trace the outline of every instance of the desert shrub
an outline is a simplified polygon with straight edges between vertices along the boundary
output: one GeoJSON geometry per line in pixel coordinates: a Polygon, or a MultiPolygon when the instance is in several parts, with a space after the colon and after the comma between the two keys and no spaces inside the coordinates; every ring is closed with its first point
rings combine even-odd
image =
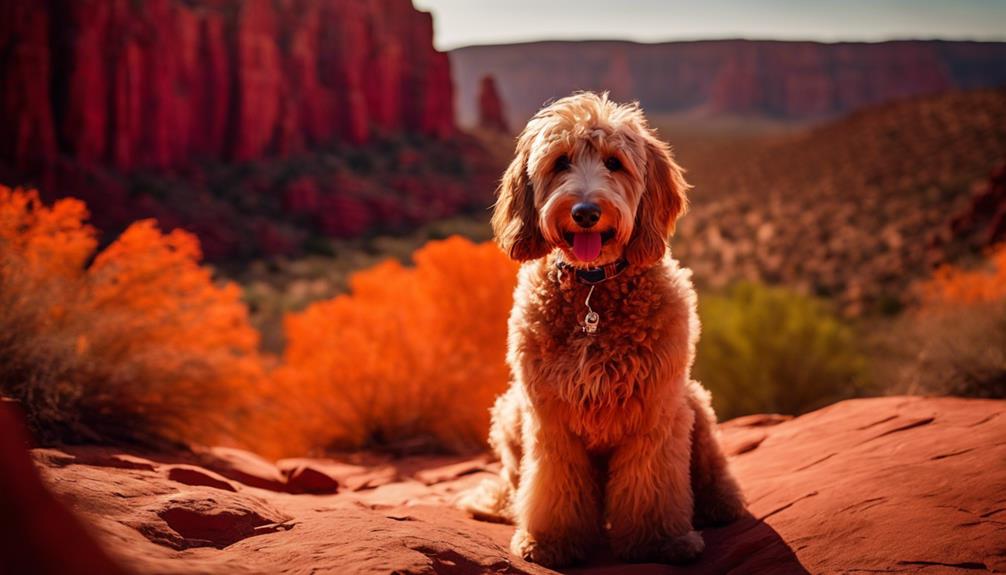
{"type": "Polygon", "coordinates": [[[942,305],[967,305],[1006,299],[1006,243],[990,249],[987,257],[977,269],[970,269],[952,265],[944,265],[937,269],[932,278],[920,285],[925,307],[938,307],[942,305]]]}
{"type": "Polygon", "coordinates": [[[884,392],[897,393],[995,398],[1006,398],[1006,298],[998,300],[976,302],[970,305],[932,304],[923,309],[910,312],[900,318],[885,333],[879,348],[875,380],[884,392]]]}
{"type": "Polygon", "coordinates": [[[44,440],[114,439],[148,441],[214,442],[227,440],[248,405],[243,402],[243,389],[253,393],[263,382],[263,369],[257,353],[258,335],[250,326],[236,285],[215,285],[209,270],[199,266],[200,252],[196,237],[178,230],[163,235],[151,221],[138,221],[96,256],[95,230],[84,223],[88,215],[83,203],[67,198],[47,207],[40,202],[36,192],[0,188],[0,393],[18,400],[38,435],[44,440]]]}
{"type": "Polygon", "coordinates": [[[430,243],[413,254],[414,268],[390,261],[352,275],[349,294],[312,305],[303,312],[286,317],[287,349],[276,379],[277,407],[297,417],[297,432],[284,434],[270,450],[290,452],[327,448],[439,449],[459,451],[483,446],[488,428],[488,410],[495,396],[505,388],[508,376],[505,363],[506,323],[515,284],[515,266],[493,244],[475,244],[459,237],[430,243]]]}
{"type": "Polygon", "coordinates": [[[921,394],[947,394],[964,396],[1001,398],[1006,397],[1006,244],[991,250],[986,260],[975,269],[947,266],[939,268],[931,279],[921,284],[922,304],[899,318],[881,339],[876,381],[888,392],[921,394]]]}
{"type": "Polygon", "coordinates": [[[702,323],[702,337],[698,345],[694,376],[713,391],[714,404],[721,419],[757,412],[797,414],[851,395],[855,389],[865,365],[854,330],[843,322],[821,301],[777,288],[750,283],[737,285],[721,294],[707,294],[700,298],[699,310],[702,323]]]}

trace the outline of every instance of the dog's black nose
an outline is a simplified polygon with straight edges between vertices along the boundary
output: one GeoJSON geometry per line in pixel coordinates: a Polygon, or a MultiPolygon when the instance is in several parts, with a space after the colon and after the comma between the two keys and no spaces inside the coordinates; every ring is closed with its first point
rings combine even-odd
{"type": "Polygon", "coordinates": [[[601,216],[601,210],[599,206],[593,203],[585,202],[575,204],[572,208],[571,214],[574,221],[582,228],[591,228],[598,222],[601,216]]]}

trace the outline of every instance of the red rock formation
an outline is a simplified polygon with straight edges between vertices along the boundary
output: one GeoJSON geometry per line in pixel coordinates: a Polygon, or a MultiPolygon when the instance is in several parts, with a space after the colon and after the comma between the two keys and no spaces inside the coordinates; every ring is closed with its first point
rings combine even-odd
{"type": "MultiPolygon", "coordinates": [[[[405,116],[406,124],[410,129],[420,133],[443,137],[450,135],[453,130],[453,89],[450,60],[447,54],[428,49],[429,42],[433,35],[433,27],[432,16],[428,13],[417,13],[410,26],[403,32],[408,39],[407,52],[416,58],[416,64],[410,70],[405,83],[405,116]],[[420,69],[427,73],[417,73],[420,69]]],[[[385,0],[399,5],[410,0],[385,0]]]]}
{"type": "Polygon", "coordinates": [[[479,94],[479,126],[484,129],[509,134],[510,130],[506,120],[502,102],[497,87],[494,77],[490,75],[487,75],[482,78],[479,94]]]}
{"type": "Polygon", "coordinates": [[[10,1],[0,3],[0,122],[3,132],[0,142],[0,157],[29,170],[52,162],[56,153],[56,143],[51,110],[49,103],[49,76],[52,65],[49,47],[49,14],[40,3],[10,1]]]}
{"type": "Polygon", "coordinates": [[[904,41],[877,43],[836,43],[720,40],[655,44],[607,41],[587,42],[542,42],[512,45],[467,47],[451,52],[462,124],[474,125],[478,119],[476,101],[482,76],[490,73],[506,88],[512,121],[523,122],[546,101],[579,90],[610,90],[618,100],[638,100],[651,114],[697,110],[712,113],[764,115],[801,119],[835,115],[901,97],[933,93],[952,88],[992,87],[1006,84],[1006,43],[984,42],[904,41]]]}
{"type": "Polygon", "coordinates": [[[113,562],[76,517],[43,486],[41,479],[27,452],[28,438],[19,415],[12,404],[0,398],[0,476],[0,557],[0,572],[13,574],[26,573],[41,575],[69,575],[99,573],[111,575],[124,574],[124,570],[113,562]]]}
{"type": "MultiPolygon", "coordinates": [[[[722,425],[724,446],[749,502],[751,516],[728,526],[703,531],[707,549],[694,564],[679,567],[617,564],[600,545],[592,562],[575,570],[583,574],[681,573],[690,575],[733,573],[788,575],[854,572],[945,573],[1000,572],[1006,569],[1006,541],[1002,536],[1002,486],[1005,480],[1006,401],[947,398],[890,397],[842,402],[794,419],[777,416],[749,416],[722,425]]],[[[120,561],[139,572],[230,573],[236,564],[253,573],[287,571],[441,573],[556,573],[512,556],[507,549],[513,527],[470,520],[450,505],[459,492],[485,481],[498,479],[483,459],[458,463],[442,458],[387,460],[376,466],[349,465],[328,460],[285,460],[276,465],[234,450],[218,451],[221,461],[205,456],[198,463],[225,470],[216,475],[192,464],[185,455],[127,456],[108,448],[80,447],[33,451],[50,488],[73,498],[75,509],[120,561]],[[291,495],[315,490],[333,494],[291,495]]],[[[34,492],[43,492],[21,451],[19,468],[34,492]]],[[[66,539],[41,538],[42,549],[65,551],[66,539]]],[[[16,528],[36,515],[4,515],[5,525],[16,528]]]]}
{"type": "Polygon", "coordinates": [[[235,116],[231,155],[237,161],[248,161],[264,156],[275,138],[279,122],[285,81],[281,69],[281,54],[277,43],[279,32],[277,18],[270,0],[246,0],[237,7],[235,35],[235,79],[234,112],[235,116]]]}
{"type": "Polygon", "coordinates": [[[936,45],[921,43],[893,43],[871,50],[852,44],[829,45],[806,42],[783,45],[777,43],[754,43],[731,53],[713,82],[707,107],[713,112],[748,114],[766,113],[777,116],[803,118],[825,116],[891,99],[912,95],[937,93],[955,87],[950,70],[942,63],[936,45]]]}
{"type": "Polygon", "coordinates": [[[245,161],[292,153],[336,138],[355,143],[367,142],[375,130],[445,137],[454,133],[452,89],[448,57],[433,49],[431,15],[416,11],[408,0],[151,0],[143,3],[130,0],[49,0],[45,2],[0,1],[0,125],[4,126],[0,159],[23,172],[46,166],[60,153],[83,164],[106,166],[118,169],[183,167],[200,157],[245,161]]]}

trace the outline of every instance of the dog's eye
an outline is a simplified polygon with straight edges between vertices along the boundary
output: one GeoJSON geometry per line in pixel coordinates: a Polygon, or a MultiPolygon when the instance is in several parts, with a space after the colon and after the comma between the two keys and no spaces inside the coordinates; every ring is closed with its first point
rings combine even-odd
{"type": "Polygon", "coordinates": [[[562,172],[568,170],[570,167],[570,160],[567,155],[563,154],[556,159],[554,166],[554,172],[562,172]]]}
{"type": "Polygon", "coordinates": [[[612,172],[618,171],[622,169],[622,164],[617,157],[611,156],[606,159],[604,163],[607,169],[612,172]]]}

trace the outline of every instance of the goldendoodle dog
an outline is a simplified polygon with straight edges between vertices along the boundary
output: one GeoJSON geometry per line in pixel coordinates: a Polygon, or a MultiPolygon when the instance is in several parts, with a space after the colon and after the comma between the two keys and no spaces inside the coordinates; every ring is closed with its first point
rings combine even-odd
{"type": "Polygon", "coordinates": [[[517,526],[510,547],[515,554],[544,565],[559,566],[579,561],[606,536],[618,557],[631,561],[684,562],[695,558],[705,546],[696,527],[730,522],[745,512],[742,496],[718,444],[709,393],[689,375],[700,330],[690,272],[670,256],[667,241],[685,207],[688,186],[667,145],[655,136],[638,105],[618,105],[603,95],[579,93],[548,105],[531,119],[519,137],[515,157],[502,179],[492,220],[497,242],[521,267],[509,324],[508,362],[512,371],[512,386],[494,403],[490,441],[502,461],[502,481],[489,482],[461,499],[461,506],[479,518],[512,522],[517,526]]]}

